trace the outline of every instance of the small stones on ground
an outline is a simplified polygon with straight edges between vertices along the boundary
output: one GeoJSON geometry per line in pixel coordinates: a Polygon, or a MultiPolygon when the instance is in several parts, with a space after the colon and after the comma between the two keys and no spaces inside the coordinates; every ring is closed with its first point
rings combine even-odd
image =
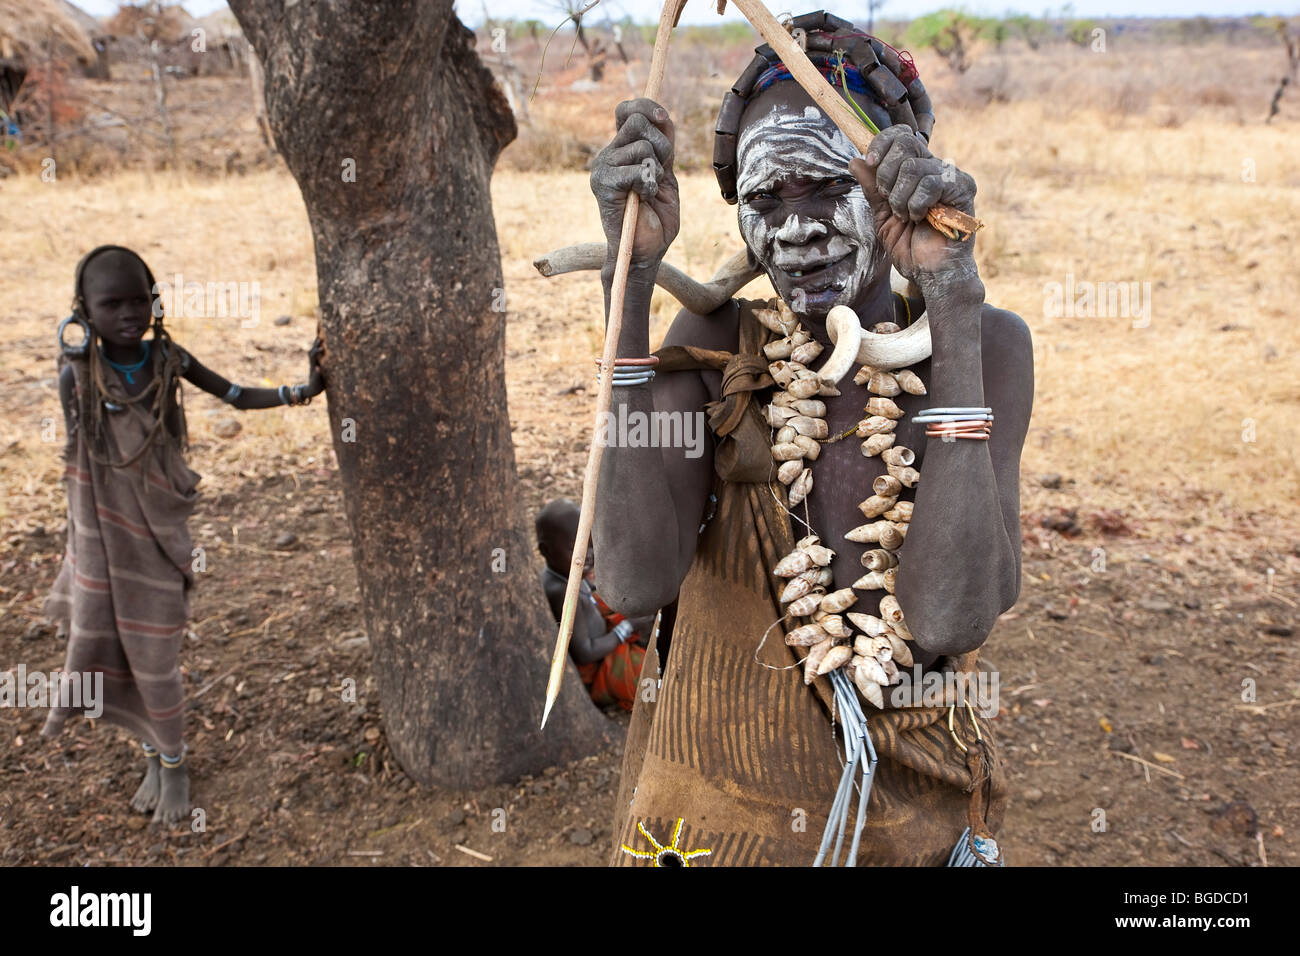
{"type": "Polygon", "coordinates": [[[292,320],[290,315],[281,315],[274,319],[273,324],[276,326],[286,326],[290,324],[292,320]]]}
{"type": "Polygon", "coordinates": [[[1055,490],[1060,488],[1062,483],[1062,475],[1055,473],[1048,473],[1038,476],[1039,483],[1044,489],[1055,490]]]}
{"type": "Polygon", "coordinates": [[[224,418],[213,424],[213,433],[218,437],[224,439],[229,439],[234,437],[242,431],[242,425],[236,418],[224,418]]]}
{"type": "Polygon", "coordinates": [[[1264,627],[1264,633],[1269,635],[1283,637],[1291,637],[1294,633],[1294,628],[1287,625],[1274,624],[1264,627]]]}
{"type": "Polygon", "coordinates": [[[1171,602],[1155,599],[1140,599],[1137,603],[1141,609],[1155,613],[1170,613],[1174,611],[1175,607],[1171,602]]]}
{"type": "Polygon", "coordinates": [[[1022,795],[1025,802],[1030,805],[1034,805],[1042,801],[1045,795],[1041,789],[1034,787],[1025,790],[1022,795]]]}
{"type": "Polygon", "coordinates": [[[458,807],[453,810],[447,817],[447,822],[450,826],[455,827],[459,826],[465,823],[467,817],[466,813],[463,809],[458,807]]]}
{"type": "Polygon", "coordinates": [[[298,543],[298,538],[296,534],[290,531],[281,532],[274,540],[274,547],[278,550],[285,550],[293,547],[298,543]]]}
{"type": "Polygon", "coordinates": [[[591,844],[594,838],[592,832],[588,829],[579,827],[570,832],[569,839],[572,844],[580,846],[586,846],[591,844]]]}
{"type": "Polygon", "coordinates": [[[1244,800],[1236,800],[1224,804],[1211,813],[1210,827],[1217,833],[1224,835],[1236,835],[1244,837],[1253,837],[1258,828],[1258,821],[1256,813],[1250,803],[1244,800]]]}
{"type": "Polygon", "coordinates": [[[313,687],[308,690],[307,699],[307,704],[318,704],[324,699],[324,692],[322,688],[318,687],[313,687]]]}

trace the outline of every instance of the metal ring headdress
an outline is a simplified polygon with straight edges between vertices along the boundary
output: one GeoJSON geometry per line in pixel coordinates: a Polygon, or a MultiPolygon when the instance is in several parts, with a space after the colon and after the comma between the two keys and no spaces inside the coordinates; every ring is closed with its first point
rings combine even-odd
{"type": "MultiPolygon", "coordinates": [[[[854,67],[864,86],[879,106],[870,103],[868,111],[888,120],[879,126],[906,124],[927,142],[934,124],[934,115],[930,99],[909,56],[858,29],[850,22],[822,10],[793,18],[789,29],[805,31],[808,59],[824,74],[836,67],[842,51],[845,68],[854,67]]],[[[768,43],[756,48],[755,57],[724,97],[716,125],[713,167],[724,199],[730,204],[737,204],[737,142],[742,115],[750,99],[758,92],[765,75],[782,64],[768,43]]]]}

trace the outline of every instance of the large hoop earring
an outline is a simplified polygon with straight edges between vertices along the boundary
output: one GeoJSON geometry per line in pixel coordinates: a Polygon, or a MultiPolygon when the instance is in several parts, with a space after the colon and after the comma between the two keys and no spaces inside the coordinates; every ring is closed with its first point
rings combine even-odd
{"type": "Polygon", "coordinates": [[[68,358],[82,358],[87,354],[92,335],[92,331],[88,322],[78,314],[74,313],[61,321],[58,328],[57,337],[62,354],[68,358]],[[80,326],[84,334],[82,342],[74,346],[67,343],[64,338],[65,330],[71,322],[80,326]]]}

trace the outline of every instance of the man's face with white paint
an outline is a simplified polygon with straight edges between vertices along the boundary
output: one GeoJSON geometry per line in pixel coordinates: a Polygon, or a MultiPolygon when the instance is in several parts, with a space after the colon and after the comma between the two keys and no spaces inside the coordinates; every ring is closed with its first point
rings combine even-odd
{"type": "Polygon", "coordinates": [[[848,162],[859,155],[850,142],[795,83],[775,83],[747,106],[737,143],[737,182],[739,226],[744,240],[782,299],[801,315],[823,316],[835,305],[851,305],[882,269],[872,216],[861,188],[848,171],[848,162]]]}

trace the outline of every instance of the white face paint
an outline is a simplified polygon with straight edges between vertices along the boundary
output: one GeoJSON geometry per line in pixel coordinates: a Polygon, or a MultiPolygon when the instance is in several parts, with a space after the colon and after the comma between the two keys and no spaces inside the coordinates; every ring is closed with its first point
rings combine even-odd
{"type": "Polygon", "coordinates": [[[742,131],[737,144],[737,191],[740,198],[738,217],[742,236],[782,297],[798,312],[823,314],[836,304],[849,305],[877,271],[877,243],[871,211],[859,185],[835,198],[833,208],[826,199],[817,205],[834,210],[826,221],[793,214],[778,226],[771,226],[762,212],[752,207],[747,198],[760,192],[774,192],[780,183],[796,178],[827,180],[848,176],[848,162],[859,155],[846,136],[814,106],[806,106],[801,116],[775,105],[768,115],[751,121],[742,131]],[[801,272],[825,269],[826,275],[804,282],[801,272]],[[851,256],[851,262],[826,268],[831,262],[851,256]]]}

